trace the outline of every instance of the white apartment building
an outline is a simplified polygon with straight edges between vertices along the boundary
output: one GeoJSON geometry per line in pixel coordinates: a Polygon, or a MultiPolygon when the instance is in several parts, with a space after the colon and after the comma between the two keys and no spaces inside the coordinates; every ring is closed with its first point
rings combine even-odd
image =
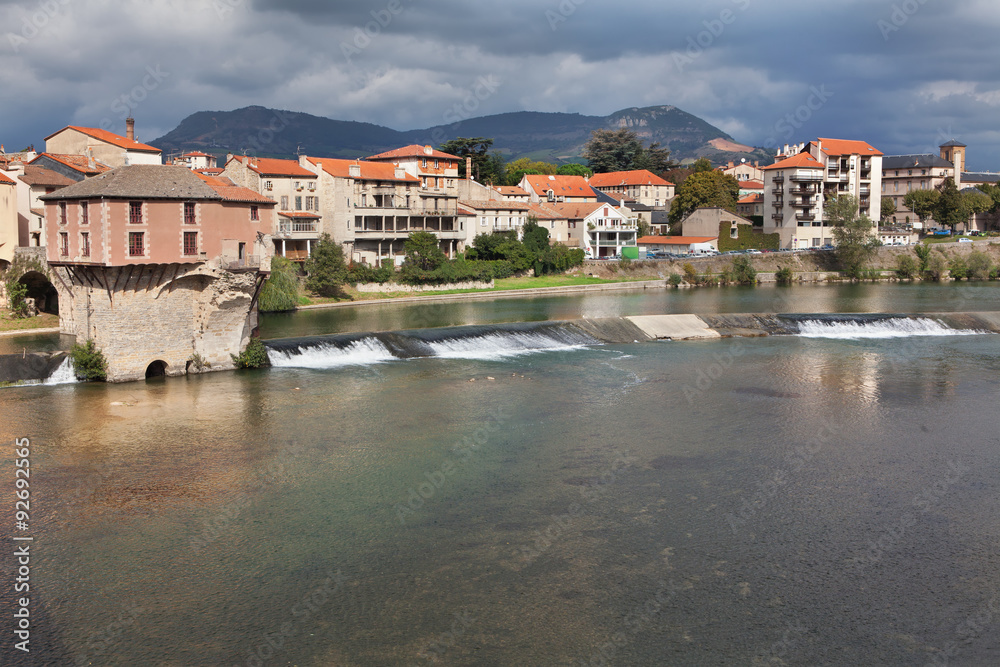
{"type": "Polygon", "coordinates": [[[864,141],[821,138],[796,148],[800,151],[793,154],[765,168],[764,209],[764,233],[779,233],[782,248],[806,248],[834,244],[832,230],[824,219],[824,205],[827,198],[850,194],[858,198],[860,211],[865,214],[877,225],[881,210],[882,153],[864,141]]]}

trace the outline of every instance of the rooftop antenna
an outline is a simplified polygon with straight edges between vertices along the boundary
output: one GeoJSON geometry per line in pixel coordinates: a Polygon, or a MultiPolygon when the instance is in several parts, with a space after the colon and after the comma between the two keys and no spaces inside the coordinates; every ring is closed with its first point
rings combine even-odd
{"type": "Polygon", "coordinates": [[[297,147],[296,151],[296,155],[299,156],[303,155],[302,150],[301,144],[298,144],[297,147]]]}

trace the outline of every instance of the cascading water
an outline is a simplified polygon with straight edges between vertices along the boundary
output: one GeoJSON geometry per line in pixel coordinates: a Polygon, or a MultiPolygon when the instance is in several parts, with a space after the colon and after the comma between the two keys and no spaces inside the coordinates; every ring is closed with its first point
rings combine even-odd
{"type": "Polygon", "coordinates": [[[973,335],[988,333],[983,331],[952,329],[938,321],[926,318],[887,318],[871,320],[804,320],[799,322],[799,336],[810,338],[851,339],[878,339],[923,336],[950,336],[973,335]]]}
{"type": "Polygon", "coordinates": [[[66,357],[62,363],[48,378],[44,380],[43,384],[48,385],[54,385],[74,383],[78,382],[70,358],[66,357]]]}

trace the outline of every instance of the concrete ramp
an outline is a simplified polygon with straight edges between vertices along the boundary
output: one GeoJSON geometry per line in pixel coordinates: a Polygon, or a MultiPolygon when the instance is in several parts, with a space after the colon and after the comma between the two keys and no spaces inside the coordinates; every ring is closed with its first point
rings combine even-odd
{"type": "Polygon", "coordinates": [[[651,338],[658,339],[684,340],[699,339],[712,339],[721,337],[719,332],[709,327],[706,322],[696,315],[684,314],[668,315],[636,316],[625,318],[634,324],[651,338]]]}

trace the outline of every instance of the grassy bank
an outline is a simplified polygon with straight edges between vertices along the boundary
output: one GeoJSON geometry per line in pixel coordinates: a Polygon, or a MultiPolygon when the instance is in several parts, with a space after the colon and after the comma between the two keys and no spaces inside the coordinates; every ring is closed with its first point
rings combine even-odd
{"type": "Polygon", "coordinates": [[[0,309],[0,332],[10,331],[39,329],[59,327],[59,316],[44,313],[36,317],[19,319],[13,317],[10,310],[6,309],[0,309]]]}

